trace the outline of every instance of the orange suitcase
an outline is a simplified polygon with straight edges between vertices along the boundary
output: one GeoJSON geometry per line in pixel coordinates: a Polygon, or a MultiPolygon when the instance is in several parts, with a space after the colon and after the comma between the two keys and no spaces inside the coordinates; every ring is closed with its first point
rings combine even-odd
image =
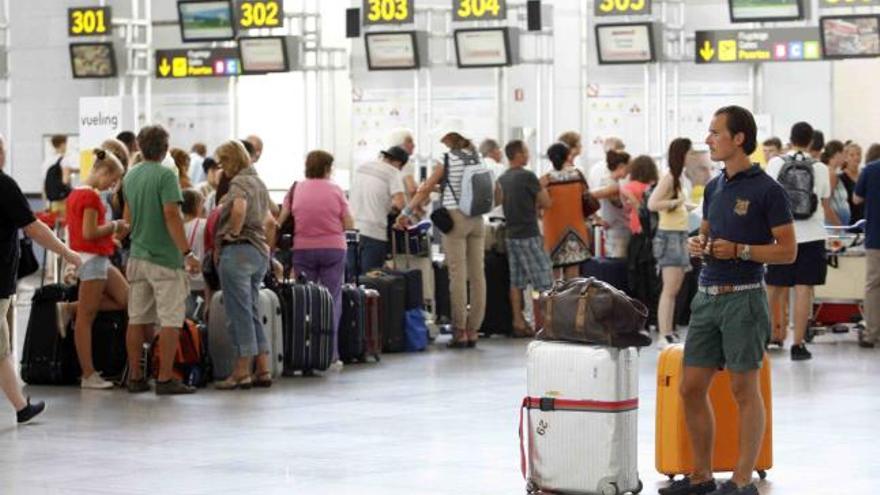
{"type": "MultiPolygon", "coordinates": [[[[679,384],[683,371],[683,345],[674,345],[661,352],[658,364],[658,377],[655,456],[656,469],[671,478],[680,474],[690,474],[693,470],[693,456],[688,432],[685,424],[683,402],[679,395],[679,384]]],[[[713,472],[734,472],[737,463],[739,430],[738,409],[730,389],[730,374],[726,371],[717,373],[710,389],[710,397],[715,417],[715,446],[713,456],[713,472]]],[[[770,362],[765,354],[761,372],[761,389],[766,411],[766,430],[756,468],[761,479],[766,478],[766,471],[772,467],[772,403],[770,362]]]]}

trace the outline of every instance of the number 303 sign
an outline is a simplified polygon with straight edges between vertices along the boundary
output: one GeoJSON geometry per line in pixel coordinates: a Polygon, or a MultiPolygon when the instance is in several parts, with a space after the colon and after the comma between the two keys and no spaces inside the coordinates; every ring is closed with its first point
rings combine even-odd
{"type": "Polygon", "coordinates": [[[632,15],[649,15],[651,12],[651,0],[595,0],[595,16],[632,15]]]}

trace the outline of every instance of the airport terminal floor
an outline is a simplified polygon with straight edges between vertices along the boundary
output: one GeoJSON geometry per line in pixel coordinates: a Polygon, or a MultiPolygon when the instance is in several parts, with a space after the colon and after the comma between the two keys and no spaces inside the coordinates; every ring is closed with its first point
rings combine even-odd
{"type": "MultiPolygon", "coordinates": [[[[0,493],[7,495],[50,494],[91,495],[122,494],[231,495],[239,493],[365,495],[420,494],[440,495],[524,493],[524,483],[520,475],[518,407],[525,392],[525,353],[528,340],[497,338],[482,341],[477,351],[457,352],[438,345],[418,355],[384,355],[381,364],[349,365],[340,373],[327,372],[324,377],[284,379],[267,391],[249,390],[246,396],[209,390],[185,397],[130,396],[123,391],[83,391],[77,388],[38,388],[31,391],[50,403],[47,412],[32,425],[17,429],[7,414],[0,423],[0,493]]],[[[817,336],[811,362],[791,362],[787,353],[772,352],[774,467],[759,485],[762,494],[782,495],[872,493],[880,479],[876,425],[880,401],[876,381],[880,368],[876,353],[859,350],[852,335],[817,336]]],[[[638,452],[639,474],[649,495],[667,481],[653,469],[657,350],[647,347],[640,352],[638,452]]],[[[19,319],[27,314],[27,301],[19,301],[19,319]]]]}

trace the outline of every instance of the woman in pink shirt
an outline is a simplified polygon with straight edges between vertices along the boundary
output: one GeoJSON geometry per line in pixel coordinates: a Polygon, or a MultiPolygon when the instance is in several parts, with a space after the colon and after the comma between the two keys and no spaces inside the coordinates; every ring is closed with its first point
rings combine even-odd
{"type": "MultiPolygon", "coordinates": [[[[330,179],[334,157],[326,151],[311,151],[307,156],[305,170],[306,180],[294,184],[283,201],[282,211],[277,222],[281,225],[291,214],[294,220],[293,245],[293,263],[295,271],[309,280],[327,287],[333,298],[334,308],[333,320],[334,338],[334,364],[338,359],[336,341],[342,306],[342,286],[346,261],[346,244],[345,231],[354,228],[354,223],[349,211],[349,206],[341,188],[330,179]]],[[[278,232],[279,237],[289,232],[278,232]]]]}
{"type": "Polygon", "coordinates": [[[656,184],[658,180],[658,170],[656,164],[652,158],[642,154],[634,159],[630,167],[630,182],[622,186],[621,195],[630,208],[630,229],[633,235],[642,233],[642,228],[639,216],[639,209],[645,200],[645,195],[649,188],[656,184]]]}

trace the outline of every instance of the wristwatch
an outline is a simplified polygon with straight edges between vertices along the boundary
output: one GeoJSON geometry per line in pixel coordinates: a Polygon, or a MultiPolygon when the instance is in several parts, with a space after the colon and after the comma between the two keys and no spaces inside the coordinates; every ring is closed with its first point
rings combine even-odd
{"type": "Polygon", "coordinates": [[[739,259],[743,261],[750,261],[751,259],[751,249],[750,245],[746,244],[743,244],[741,250],[739,254],[739,259]]]}

